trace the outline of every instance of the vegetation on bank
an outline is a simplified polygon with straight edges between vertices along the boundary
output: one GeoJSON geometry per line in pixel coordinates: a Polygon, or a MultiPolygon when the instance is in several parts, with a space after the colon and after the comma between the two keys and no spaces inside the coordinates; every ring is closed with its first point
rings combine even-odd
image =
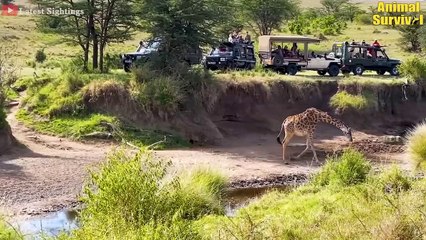
{"type": "Polygon", "coordinates": [[[144,149],[135,155],[129,155],[122,151],[116,152],[109,156],[107,162],[103,163],[100,171],[91,172],[91,177],[84,190],[82,201],[86,207],[82,211],[80,217],[81,228],[74,231],[71,237],[63,237],[67,239],[197,239],[197,233],[193,225],[194,221],[206,215],[213,214],[224,214],[224,209],[222,205],[222,200],[226,179],[221,175],[208,170],[199,169],[191,171],[172,173],[170,167],[170,162],[155,158],[144,149]]]}
{"type": "Polygon", "coordinates": [[[0,216],[0,239],[5,240],[23,240],[24,238],[21,234],[10,225],[0,216]]]}
{"type": "MultiPolygon", "coordinates": [[[[316,238],[339,239],[423,239],[426,234],[425,214],[426,178],[419,179],[395,166],[378,172],[373,171],[370,163],[363,154],[351,149],[344,150],[342,154],[330,157],[320,171],[313,176],[310,182],[289,192],[271,191],[238,210],[234,217],[225,216],[224,203],[226,180],[222,175],[211,170],[203,169],[176,171],[169,162],[154,157],[150,151],[143,149],[133,156],[122,150],[111,153],[99,169],[92,171],[81,196],[84,206],[80,214],[80,228],[54,238],[61,239],[199,239],[310,239],[316,238]]],[[[425,138],[424,125],[420,125],[412,132],[408,147],[422,143],[425,138]]],[[[0,225],[0,236],[12,236],[8,239],[20,239],[19,235],[4,225],[0,225]]]]}
{"type": "MultiPolygon", "coordinates": [[[[26,96],[22,102],[22,107],[17,114],[17,118],[28,126],[40,132],[50,134],[77,139],[104,138],[128,142],[137,146],[146,146],[161,141],[155,146],[158,149],[173,147],[183,147],[188,146],[188,143],[176,135],[159,130],[147,128],[145,129],[137,128],[128,124],[110,113],[104,113],[89,109],[84,99],[88,96],[95,98],[102,95],[104,90],[112,88],[116,90],[123,86],[129,87],[131,84],[128,76],[120,74],[83,74],[73,69],[66,69],[59,76],[51,75],[46,75],[35,78],[23,78],[15,83],[15,88],[26,89],[26,96]]],[[[160,99],[154,99],[162,102],[163,98],[173,103],[173,99],[171,100],[163,95],[156,95],[155,91],[154,95],[160,99]]],[[[126,87],[124,94],[130,95],[126,87]]],[[[160,87],[158,91],[165,90],[160,87]]],[[[109,95],[106,97],[115,97],[109,95]]]]}
{"type": "Polygon", "coordinates": [[[415,129],[410,132],[407,138],[407,151],[409,156],[413,161],[417,168],[424,169],[422,170],[426,169],[426,122],[422,122],[424,123],[419,124],[415,129]]]}

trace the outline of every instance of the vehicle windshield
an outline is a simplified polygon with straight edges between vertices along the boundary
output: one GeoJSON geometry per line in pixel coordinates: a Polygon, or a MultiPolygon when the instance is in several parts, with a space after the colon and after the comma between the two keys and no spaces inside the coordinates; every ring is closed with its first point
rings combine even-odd
{"type": "Polygon", "coordinates": [[[154,51],[157,51],[160,45],[160,42],[156,41],[152,42],[146,42],[137,49],[137,52],[142,53],[154,51]]]}
{"type": "Polygon", "coordinates": [[[210,55],[215,56],[220,56],[218,55],[222,56],[226,55],[231,56],[232,54],[232,48],[224,46],[220,46],[222,47],[214,48],[210,54],[210,55]]]}

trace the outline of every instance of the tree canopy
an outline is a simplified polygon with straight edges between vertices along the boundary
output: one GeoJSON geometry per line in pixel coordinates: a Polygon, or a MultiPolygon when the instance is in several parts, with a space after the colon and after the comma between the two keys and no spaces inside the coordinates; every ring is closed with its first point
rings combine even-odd
{"type": "Polygon", "coordinates": [[[282,24],[286,21],[297,15],[298,11],[298,6],[295,0],[240,0],[239,3],[238,9],[240,9],[242,18],[248,27],[254,32],[258,35],[270,35],[273,30],[279,30],[282,24]]]}

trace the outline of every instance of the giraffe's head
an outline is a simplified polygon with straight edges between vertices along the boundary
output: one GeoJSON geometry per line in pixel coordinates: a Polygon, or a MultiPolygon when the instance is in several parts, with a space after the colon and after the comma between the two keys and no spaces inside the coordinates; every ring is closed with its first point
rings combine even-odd
{"type": "Polygon", "coordinates": [[[352,131],[350,127],[347,127],[347,128],[343,130],[343,132],[350,142],[353,142],[352,133],[352,131]]]}

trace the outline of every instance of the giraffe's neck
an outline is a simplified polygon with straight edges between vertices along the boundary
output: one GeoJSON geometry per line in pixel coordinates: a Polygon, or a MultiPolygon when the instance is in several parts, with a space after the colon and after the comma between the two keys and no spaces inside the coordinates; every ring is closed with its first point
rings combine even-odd
{"type": "Polygon", "coordinates": [[[320,121],[318,122],[323,122],[334,126],[339,129],[343,132],[346,132],[348,128],[343,122],[339,120],[334,118],[327,114],[321,114],[321,115],[318,120],[320,121]]]}

